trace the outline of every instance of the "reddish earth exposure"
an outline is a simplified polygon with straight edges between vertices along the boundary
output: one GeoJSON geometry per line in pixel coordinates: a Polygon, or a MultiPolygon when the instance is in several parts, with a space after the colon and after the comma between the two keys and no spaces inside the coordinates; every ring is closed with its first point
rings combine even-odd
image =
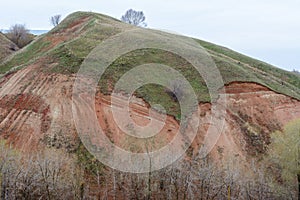
{"type": "MultiPolygon", "coordinates": [[[[11,142],[16,143],[20,142],[24,148],[30,149],[39,144],[66,148],[70,150],[75,148],[78,141],[78,135],[74,124],[72,112],[72,88],[76,75],[48,74],[44,73],[37,69],[38,64],[34,64],[6,77],[4,82],[1,83],[0,102],[1,104],[0,109],[1,137],[8,138],[11,142]]],[[[222,149],[223,157],[234,154],[244,158],[253,155],[265,152],[267,145],[270,141],[270,135],[273,131],[282,129],[285,124],[293,119],[300,118],[300,102],[290,97],[276,93],[261,85],[254,83],[232,83],[225,86],[227,98],[227,107],[225,116],[219,116],[225,119],[225,123],[218,140],[213,151],[216,157],[222,149]]],[[[97,93],[95,101],[96,111],[99,123],[109,138],[119,146],[126,149],[130,148],[130,145],[134,143],[136,147],[133,151],[141,152],[144,151],[139,140],[135,140],[123,133],[115,122],[110,109],[110,97],[97,93]]],[[[212,116],[211,109],[211,105],[207,103],[203,104],[200,103],[200,124],[197,135],[192,144],[194,153],[199,149],[205,137],[207,129],[214,124],[210,120],[212,116]]],[[[154,138],[153,148],[158,149],[165,145],[174,138],[179,128],[179,124],[173,117],[168,116],[162,130],[154,138]]],[[[131,116],[136,123],[140,125],[146,125],[149,121],[149,110],[148,105],[142,99],[134,98],[131,104],[131,116]]],[[[125,106],[121,99],[118,106],[125,106]]],[[[81,119],[88,121],[89,117],[81,119]]]]}

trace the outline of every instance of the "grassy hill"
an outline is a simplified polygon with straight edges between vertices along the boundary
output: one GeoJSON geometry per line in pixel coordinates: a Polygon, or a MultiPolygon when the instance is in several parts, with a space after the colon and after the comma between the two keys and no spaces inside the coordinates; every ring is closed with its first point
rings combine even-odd
{"type": "MultiPolygon", "coordinates": [[[[77,72],[82,62],[93,49],[103,41],[112,36],[122,32],[136,27],[123,23],[118,20],[104,15],[87,12],[77,12],[70,15],[66,18],[56,27],[46,34],[40,36],[19,53],[4,63],[0,65],[0,74],[4,74],[10,71],[16,70],[34,64],[38,64],[45,73],[54,73],[73,74],[77,72]]],[[[215,62],[221,74],[225,84],[236,81],[245,82],[255,82],[266,86],[272,90],[298,99],[300,100],[300,77],[293,73],[285,71],[260,61],[251,58],[226,48],[197,39],[193,39],[197,42],[207,51],[215,62]]],[[[141,49],[129,53],[116,60],[106,71],[99,83],[102,93],[107,94],[111,92],[111,87],[125,72],[138,65],[151,62],[164,64],[172,67],[182,73],[191,84],[196,92],[199,102],[209,102],[210,98],[204,81],[190,64],[182,58],[172,53],[161,50],[153,49],[141,49]]],[[[136,95],[143,98],[150,103],[158,103],[164,106],[169,114],[176,116],[179,108],[176,101],[164,92],[165,88],[155,85],[146,85],[137,90],[136,95]]]]}

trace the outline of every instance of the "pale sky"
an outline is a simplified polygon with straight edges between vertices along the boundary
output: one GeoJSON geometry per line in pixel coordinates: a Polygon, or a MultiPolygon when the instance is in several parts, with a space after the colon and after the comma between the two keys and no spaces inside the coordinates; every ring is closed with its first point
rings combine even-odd
{"type": "Polygon", "coordinates": [[[13,24],[19,23],[25,24],[28,29],[51,29],[49,18],[56,14],[60,14],[64,17],[75,11],[91,11],[106,14],[119,19],[129,8],[144,11],[148,27],[158,29],[170,30],[184,35],[191,36],[225,46],[237,51],[264,61],[284,69],[291,70],[295,69],[300,71],[300,0],[164,0],[86,0],[85,1],[79,0],[12,0],[14,1],[2,1],[0,9],[0,29],[7,29],[13,24]]]}

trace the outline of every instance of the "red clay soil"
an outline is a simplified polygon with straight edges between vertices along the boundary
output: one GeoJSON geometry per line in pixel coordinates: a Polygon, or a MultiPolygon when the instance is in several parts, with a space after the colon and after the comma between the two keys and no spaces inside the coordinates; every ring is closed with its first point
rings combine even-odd
{"type": "MultiPolygon", "coordinates": [[[[288,122],[296,118],[300,118],[300,102],[292,98],[274,92],[265,87],[255,83],[233,83],[226,86],[228,99],[225,119],[225,123],[224,127],[212,153],[216,156],[236,155],[245,159],[249,156],[260,154],[265,152],[270,141],[270,134],[275,131],[281,129],[288,122]]],[[[129,139],[125,134],[117,125],[114,121],[110,108],[110,101],[108,97],[99,95],[96,99],[96,105],[97,115],[101,126],[108,133],[111,140],[118,145],[126,148],[125,140],[129,146],[134,143],[137,151],[143,151],[142,147],[139,147],[138,140],[129,139]]],[[[192,145],[196,153],[203,141],[209,126],[213,126],[210,120],[212,116],[210,104],[200,104],[199,107],[201,111],[200,116],[200,125],[197,136],[192,145]]],[[[157,141],[154,148],[159,148],[163,146],[173,139],[179,128],[178,122],[172,117],[167,117],[164,128],[154,137],[154,141],[157,141]]],[[[131,105],[131,116],[136,123],[146,125],[149,121],[149,109],[146,104],[141,100],[136,99],[131,105]]],[[[125,106],[120,100],[120,107],[125,106]]]]}
{"type": "Polygon", "coordinates": [[[42,116],[42,130],[41,128],[42,133],[46,133],[50,126],[50,124],[51,120],[49,115],[50,111],[50,109],[49,105],[46,105],[44,101],[41,97],[28,94],[19,94],[21,95],[7,96],[5,97],[0,100],[0,108],[5,109],[10,113],[10,112],[23,111],[27,111],[32,112],[38,114],[42,116]]]}
{"type": "MultiPolygon", "coordinates": [[[[96,98],[95,106],[96,104],[96,111],[100,126],[104,129],[108,136],[116,145],[128,150],[135,152],[145,152],[145,145],[143,141],[132,137],[127,135],[121,130],[115,122],[111,109],[110,97],[106,96],[99,95],[96,98]]],[[[162,130],[153,137],[153,146],[151,147],[153,150],[162,148],[164,146],[176,135],[179,128],[179,123],[173,118],[175,117],[168,116],[165,122],[163,127],[162,130]]],[[[151,118],[149,114],[150,110],[147,105],[142,99],[134,98],[130,105],[130,115],[133,120],[137,124],[141,126],[145,126],[149,123],[151,118]]],[[[125,107],[126,101],[121,98],[117,100],[118,105],[114,105],[120,107],[125,107]]],[[[160,119],[158,112],[156,120],[160,119]]]]}
{"type": "Polygon", "coordinates": [[[19,95],[8,95],[4,97],[0,100],[0,117],[1,121],[0,125],[1,135],[2,137],[7,139],[13,143],[19,146],[23,150],[24,147],[28,145],[34,147],[38,145],[39,143],[40,136],[47,132],[50,126],[51,121],[50,114],[50,107],[44,101],[41,97],[27,94],[21,94],[19,95]]]}
{"type": "MultiPolygon", "coordinates": [[[[227,125],[237,132],[235,139],[235,143],[240,143],[240,147],[246,152],[251,155],[255,155],[258,153],[264,153],[270,141],[270,134],[275,131],[282,129],[285,124],[292,120],[300,117],[300,102],[292,98],[274,92],[265,87],[255,83],[233,83],[225,87],[228,95],[227,119],[229,122],[227,125]]],[[[226,135],[232,135],[235,131],[232,131],[233,132],[226,135]]]]}
{"type": "Polygon", "coordinates": [[[88,16],[85,17],[83,17],[77,20],[73,20],[73,22],[67,27],[66,32],[71,33],[73,33],[79,30],[82,25],[83,24],[89,20],[90,19],[92,18],[88,16]]]}
{"type": "MultiPolygon", "coordinates": [[[[36,69],[36,66],[29,66],[4,79],[6,80],[1,85],[0,96],[0,124],[5,124],[4,128],[0,129],[0,135],[19,145],[25,149],[31,149],[40,144],[43,146],[48,145],[65,148],[75,148],[78,137],[73,121],[72,108],[72,87],[75,79],[75,75],[50,74],[46,74],[36,69]],[[15,132],[14,127],[19,131],[15,132]]],[[[259,154],[265,152],[267,145],[270,141],[270,135],[273,131],[281,129],[287,122],[300,117],[300,102],[294,99],[284,95],[276,93],[263,86],[253,83],[233,83],[226,86],[227,95],[228,97],[226,114],[218,117],[226,119],[224,127],[212,153],[216,157],[226,157],[226,155],[236,155],[245,160],[248,156],[259,154]]],[[[110,97],[97,93],[95,101],[96,113],[100,125],[110,139],[123,148],[138,152],[144,152],[141,141],[128,136],[118,127],[113,118],[110,105],[110,97]],[[132,144],[136,147],[132,149],[132,144]]],[[[194,152],[197,152],[202,144],[208,128],[213,125],[210,120],[212,116],[211,109],[211,104],[199,104],[200,111],[200,124],[197,135],[192,145],[194,152]]],[[[168,116],[162,130],[153,139],[153,149],[158,149],[167,144],[175,135],[180,127],[174,117],[168,116]]],[[[149,121],[149,109],[146,103],[142,99],[134,98],[130,106],[131,110],[131,116],[135,122],[140,125],[146,125],[149,121]]],[[[81,120],[88,122],[91,119],[88,117],[81,120]]],[[[125,106],[121,99],[118,106],[125,106]]],[[[187,127],[188,131],[192,127],[187,127]]]]}
{"type": "Polygon", "coordinates": [[[17,72],[12,72],[5,74],[0,80],[0,87],[3,87],[1,86],[7,82],[5,81],[7,81],[17,72]]]}
{"type": "Polygon", "coordinates": [[[246,93],[252,92],[267,91],[271,91],[268,88],[263,86],[259,84],[254,83],[236,82],[232,82],[232,83],[225,85],[225,90],[227,94],[231,94],[246,93]]]}
{"type": "Polygon", "coordinates": [[[73,126],[71,110],[71,91],[70,87],[72,84],[72,77],[52,74],[44,74],[38,70],[37,71],[37,66],[32,65],[19,71],[12,76],[6,77],[6,81],[1,85],[0,96],[0,136],[7,139],[13,143],[23,151],[35,150],[46,138],[52,138],[57,135],[59,135],[64,139],[57,140],[63,144],[55,145],[64,147],[74,143],[76,141],[76,133],[72,128],[73,126]],[[63,141],[71,141],[67,144],[63,141]]]}

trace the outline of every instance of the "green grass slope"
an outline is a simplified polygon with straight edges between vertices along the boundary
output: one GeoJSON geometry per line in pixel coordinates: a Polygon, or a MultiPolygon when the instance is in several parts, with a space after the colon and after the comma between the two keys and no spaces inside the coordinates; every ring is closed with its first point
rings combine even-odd
{"type": "MultiPolygon", "coordinates": [[[[136,27],[123,23],[116,19],[104,15],[87,12],[77,12],[70,15],[66,18],[56,27],[48,33],[39,37],[20,52],[4,63],[0,64],[0,74],[6,73],[12,70],[16,70],[34,64],[40,65],[43,71],[47,73],[54,73],[73,74],[77,72],[82,62],[93,49],[103,41],[112,36],[122,32],[136,27]]],[[[299,99],[300,101],[300,77],[293,73],[285,71],[260,61],[256,60],[223,47],[197,39],[194,39],[209,53],[219,69],[225,84],[236,81],[247,82],[255,82],[266,86],[272,90],[299,99]]],[[[182,73],[191,84],[195,91],[198,98],[199,102],[209,102],[210,98],[204,81],[190,64],[182,58],[172,53],[161,50],[153,49],[141,49],[129,53],[119,58],[107,69],[99,83],[102,92],[106,94],[111,92],[112,87],[123,74],[137,65],[148,63],[159,63],[171,66],[182,73]]],[[[170,96],[165,92],[165,88],[155,85],[146,85],[136,90],[136,95],[143,98],[150,103],[158,103],[164,106],[168,113],[178,117],[179,109],[178,103],[170,96]]]]}

